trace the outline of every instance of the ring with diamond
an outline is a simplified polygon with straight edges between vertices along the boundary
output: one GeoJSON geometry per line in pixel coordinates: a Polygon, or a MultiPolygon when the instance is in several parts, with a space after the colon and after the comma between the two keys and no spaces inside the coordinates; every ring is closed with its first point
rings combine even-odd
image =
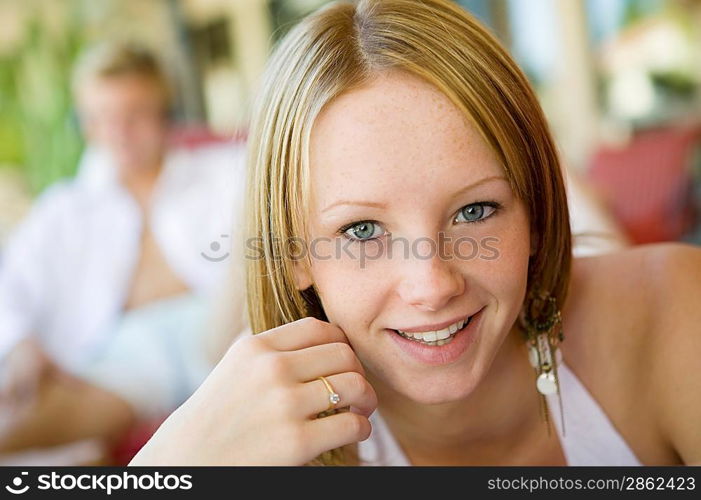
{"type": "Polygon", "coordinates": [[[336,393],[331,385],[325,377],[321,376],[317,378],[319,379],[325,386],[329,394],[329,407],[327,411],[331,410],[336,407],[336,406],[340,401],[340,395],[336,393]]]}

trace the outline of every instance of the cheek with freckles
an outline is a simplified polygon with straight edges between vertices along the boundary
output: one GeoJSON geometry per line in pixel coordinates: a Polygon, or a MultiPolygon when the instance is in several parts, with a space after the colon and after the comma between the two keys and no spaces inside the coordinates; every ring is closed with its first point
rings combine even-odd
{"type": "Polygon", "coordinates": [[[482,249],[479,257],[463,264],[464,271],[478,288],[485,291],[490,298],[492,309],[491,313],[492,321],[491,329],[496,337],[496,342],[500,343],[517,318],[522,306],[527,284],[530,249],[530,240],[529,225],[525,207],[520,201],[513,205],[508,217],[501,219],[490,234],[481,235],[480,241],[482,249]]]}
{"type": "Polygon", "coordinates": [[[353,346],[361,345],[368,336],[372,321],[380,315],[385,302],[389,287],[382,278],[387,263],[381,258],[364,258],[358,243],[339,249],[339,245],[329,244],[325,252],[318,252],[312,257],[311,268],[311,277],[318,292],[327,317],[330,322],[339,326],[346,333],[353,346]]]}
{"type": "Polygon", "coordinates": [[[493,245],[496,250],[494,260],[486,261],[492,288],[495,290],[495,295],[507,305],[520,307],[521,296],[526,286],[529,261],[529,235],[513,232],[500,238],[500,242],[493,245]]]}

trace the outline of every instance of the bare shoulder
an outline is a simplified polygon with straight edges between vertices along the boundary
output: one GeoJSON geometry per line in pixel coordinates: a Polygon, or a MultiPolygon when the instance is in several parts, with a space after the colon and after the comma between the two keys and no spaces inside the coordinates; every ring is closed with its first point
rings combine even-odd
{"type": "Polygon", "coordinates": [[[646,338],[646,355],[652,375],[651,390],[657,403],[660,425],[684,463],[701,465],[701,375],[701,256],[701,248],[677,244],[661,246],[650,260],[650,280],[653,288],[651,309],[655,311],[646,338]]]}
{"type": "MultiPolygon", "coordinates": [[[[572,346],[569,353],[578,363],[612,366],[606,361],[615,361],[616,367],[629,361],[621,358],[630,354],[630,360],[638,359],[646,341],[644,331],[648,329],[654,313],[650,306],[655,302],[656,289],[652,280],[655,269],[660,267],[668,245],[647,245],[601,255],[574,259],[568,297],[563,311],[569,333],[566,342],[572,346]]],[[[631,373],[630,366],[626,366],[625,373],[631,373]]]]}
{"type": "MultiPolygon", "coordinates": [[[[618,317],[637,323],[643,321],[647,327],[636,329],[640,342],[648,343],[661,335],[658,330],[653,331],[649,326],[662,321],[666,324],[671,321],[681,327],[681,322],[693,327],[693,316],[680,314],[680,308],[698,308],[701,289],[701,248],[679,243],[665,243],[633,247],[613,253],[590,257],[574,259],[568,305],[596,307],[609,324],[618,317]]],[[[682,333],[685,329],[681,328],[676,331],[682,333]]]]}
{"type": "Polygon", "coordinates": [[[701,434],[697,428],[701,417],[701,378],[698,373],[701,356],[701,249],[684,244],[657,244],[635,247],[615,253],[575,260],[573,264],[571,290],[564,312],[570,326],[563,352],[566,360],[572,364],[630,442],[638,445],[637,455],[650,457],[649,462],[677,459],[684,463],[701,463],[701,434]]]}

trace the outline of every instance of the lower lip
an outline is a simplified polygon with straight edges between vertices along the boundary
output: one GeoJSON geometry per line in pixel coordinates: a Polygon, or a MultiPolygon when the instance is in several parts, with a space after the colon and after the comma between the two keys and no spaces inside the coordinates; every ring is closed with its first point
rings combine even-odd
{"type": "Polygon", "coordinates": [[[462,355],[474,341],[475,335],[481,321],[481,317],[483,309],[473,315],[469,324],[458,331],[450,342],[441,346],[430,346],[419,342],[406,339],[393,330],[387,330],[403,352],[407,354],[414,359],[424,364],[431,365],[443,365],[451,363],[459,359],[462,355]]]}

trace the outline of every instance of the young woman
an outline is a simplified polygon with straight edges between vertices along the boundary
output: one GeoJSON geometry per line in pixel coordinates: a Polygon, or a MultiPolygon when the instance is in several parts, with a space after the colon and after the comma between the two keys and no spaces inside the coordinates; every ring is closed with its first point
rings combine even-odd
{"type": "Polygon", "coordinates": [[[253,335],[236,341],[194,396],[174,413],[135,458],[132,464],[279,464],[332,463],[442,465],[660,465],[701,463],[701,390],[696,373],[701,352],[701,313],[696,303],[701,289],[701,251],[681,245],[651,246],[573,261],[565,189],[555,148],[542,113],[526,79],[499,44],[475,20],[453,3],[442,0],[363,0],[356,4],[332,4],[306,19],[289,34],[272,57],[254,115],[250,142],[248,300],[253,335]]]}

